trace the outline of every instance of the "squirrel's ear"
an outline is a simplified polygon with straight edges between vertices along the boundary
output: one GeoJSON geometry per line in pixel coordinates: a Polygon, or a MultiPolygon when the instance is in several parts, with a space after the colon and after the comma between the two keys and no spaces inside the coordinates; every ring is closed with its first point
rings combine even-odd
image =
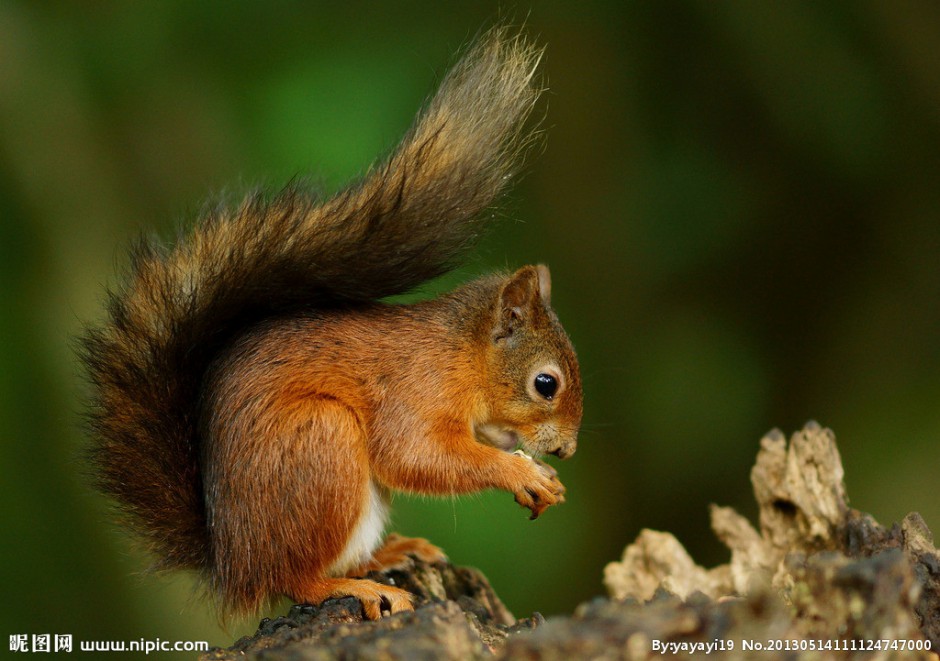
{"type": "Polygon", "coordinates": [[[550,290],[550,284],[547,268],[540,266],[525,266],[514,273],[501,289],[499,302],[498,317],[494,334],[495,339],[501,339],[509,336],[529,318],[534,304],[550,290]],[[543,296],[541,269],[544,269],[547,287],[543,296]]]}

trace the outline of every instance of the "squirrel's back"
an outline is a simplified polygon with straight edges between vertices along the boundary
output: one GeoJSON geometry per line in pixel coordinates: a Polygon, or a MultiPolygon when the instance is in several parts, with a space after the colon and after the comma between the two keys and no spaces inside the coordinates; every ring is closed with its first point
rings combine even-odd
{"type": "Polygon", "coordinates": [[[93,389],[90,421],[94,436],[92,452],[100,488],[117,500],[130,525],[148,542],[160,568],[210,569],[211,558],[200,463],[199,402],[207,369],[221,348],[262,319],[303,307],[336,307],[401,293],[449,270],[482,231],[488,209],[505,187],[534,134],[522,128],[539,92],[531,82],[539,51],[501,27],[484,34],[443,80],[439,89],[393,154],[369,170],[362,180],[329,199],[319,200],[294,187],[269,200],[256,194],[234,209],[217,211],[199,220],[189,235],[171,248],[146,239],[135,247],[125,284],[109,294],[107,319],[82,337],[82,355],[93,389]]]}

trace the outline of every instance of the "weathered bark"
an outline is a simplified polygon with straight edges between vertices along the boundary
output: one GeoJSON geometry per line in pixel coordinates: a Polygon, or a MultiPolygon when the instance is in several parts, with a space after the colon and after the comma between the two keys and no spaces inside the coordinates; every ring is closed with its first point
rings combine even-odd
{"type": "Polygon", "coordinates": [[[705,646],[725,659],[800,659],[938,659],[934,653],[898,649],[910,641],[940,650],[940,557],[924,521],[915,513],[888,529],[847,505],[841,462],[832,432],[810,423],[787,443],[781,432],[773,431],[764,438],[751,477],[760,511],[759,531],[732,509],[712,506],[712,528],[731,552],[730,563],[711,569],[699,568],[674,536],[646,530],[625,551],[622,561],[607,565],[604,581],[612,598],[600,598],[579,607],[572,616],[514,620],[481,574],[473,570],[417,562],[412,571],[383,573],[372,578],[412,590],[418,597],[416,612],[395,615],[376,622],[363,621],[360,604],[354,599],[331,600],[320,607],[294,606],[287,617],[264,621],[255,637],[241,640],[232,649],[211,651],[204,659],[256,658],[261,659],[645,659],[661,655],[656,646],[673,645],[668,653],[688,654],[693,645],[705,646]],[[742,649],[747,640],[764,646],[764,651],[742,649]]]}
{"type": "Polygon", "coordinates": [[[517,621],[504,606],[483,575],[474,569],[456,567],[446,563],[429,564],[417,560],[409,571],[392,571],[369,575],[373,580],[406,589],[416,595],[416,611],[387,617],[375,622],[365,620],[360,602],[353,598],[327,600],[321,607],[294,605],[287,616],[263,620],[255,636],[241,639],[228,650],[214,650],[200,658],[208,660],[237,659],[298,659],[322,661],[337,659],[429,659],[472,659],[489,657],[503,645],[508,636],[533,628],[543,621],[540,615],[517,621]]]}

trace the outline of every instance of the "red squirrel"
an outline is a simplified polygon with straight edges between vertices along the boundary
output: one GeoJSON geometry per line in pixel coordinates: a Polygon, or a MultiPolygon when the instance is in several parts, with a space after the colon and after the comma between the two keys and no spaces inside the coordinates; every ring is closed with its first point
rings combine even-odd
{"type": "Polygon", "coordinates": [[[107,320],[83,335],[81,352],[91,380],[92,456],[98,481],[155,556],[157,568],[197,570],[226,614],[254,613],[281,595],[312,605],[341,595],[360,598],[367,619],[413,608],[409,592],[361,578],[371,571],[402,567],[410,554],[431,562],[444,558],[442,551],[425,540],[383,535],[391,490],[444,496],[501,488],[537,518],[547,507],[564,501],[564,489],[554,469],[529,455],[573,455],[582,413],[582,389],[575,352],[550,304],[550,271],[541,265],[480,278],[434,300],[405,305],[381,302],[449,271],[486,226],[492,204],[513,177],[534,133],[524,126],[539,92],[532,80],[541,51],[500,27],[482,36],[448,74],[397,149],[354,184],[325,200],[292,186],[270,199],[256,194],[236,208],[209,212],[172,248],[147,239],[135,246],[125,283],[109,295],[107,320]]]}

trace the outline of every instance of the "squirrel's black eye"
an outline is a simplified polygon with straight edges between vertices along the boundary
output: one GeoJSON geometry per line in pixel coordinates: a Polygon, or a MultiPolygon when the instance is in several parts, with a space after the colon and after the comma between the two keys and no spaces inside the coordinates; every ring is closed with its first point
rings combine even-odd
{"type": "Polygon", "coordinates": [[[535,377],[534,386],[536,391],[547,400],[551,400],[555,394],[558,388],[558,383],[555,377],[545,373],[540,373],[535,377]]]}

